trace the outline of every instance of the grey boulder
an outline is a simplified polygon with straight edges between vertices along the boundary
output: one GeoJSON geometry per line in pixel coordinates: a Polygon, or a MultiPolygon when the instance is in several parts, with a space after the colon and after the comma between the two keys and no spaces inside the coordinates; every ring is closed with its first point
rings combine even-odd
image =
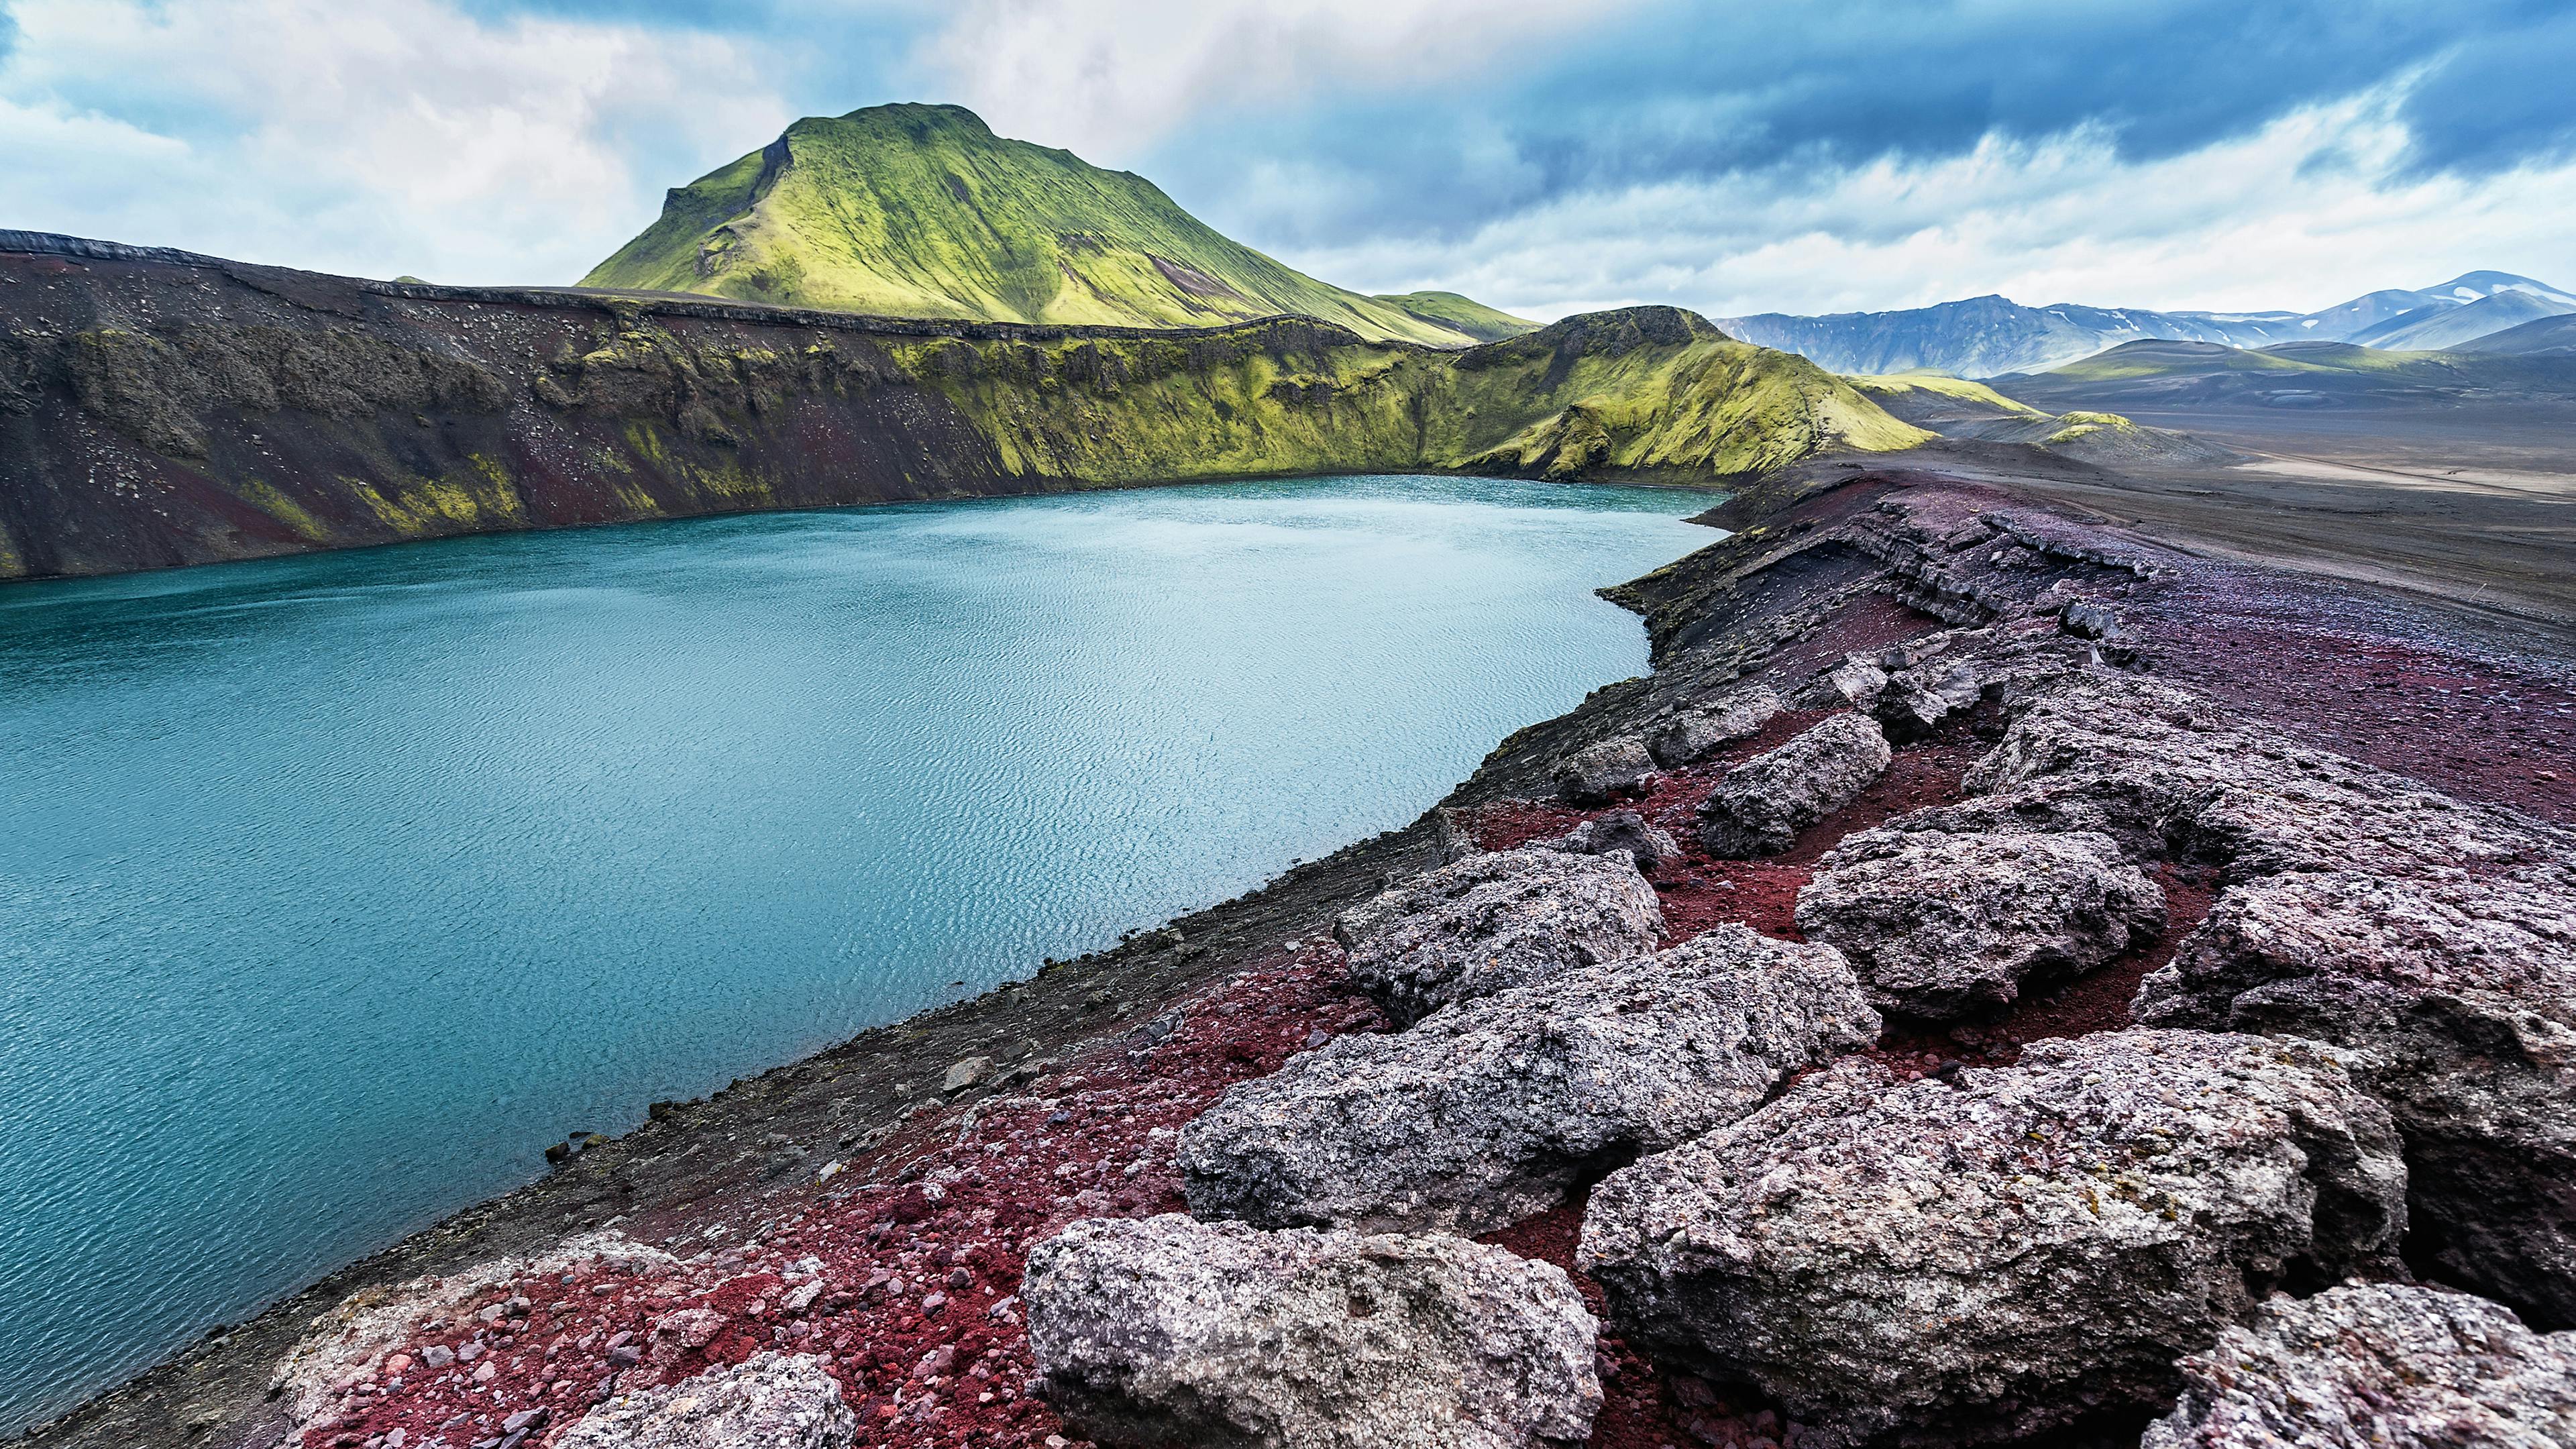
{"type": "Polygon", "coordinates": [[[1729,771],[1699,808],[1701,844],[1713,854],[1731,859],[1773,854],[1789,849],[1798,831],[1840,808],[1885,771],[1893,756],[1881,727],[1866,715],[1848,711],[1832,716],[1781,745],[1729,771]]]}
{"type": "Polygon", "coordinates": [[[1617,810],[1582,822],[1565,834],[1533,843],[1539,848],[1582,854],[1603,855],[1615,850],[1626,850],[1641,870],[1651,870],[1664,861],[1680,855],[1680,846],[1668,832],[1646,820],[1642,814],[1634,810],[1617,810]]]}
{"type": "Polygon", "coordinates": [[[1732,1125],[1610,1175],[1590,1197],[1578,1262],[1603,1285],[1621,1333],[1665,1359],[1752,1381],[1832,1446],[1890,1435],[1912,1445],[2007,1441],[2065,1427],[2096,1411],[2133,1411],[2165,1402],[2177,1385],[2176,1359],[2209,1345],[2280,1280],[2395,1272],[2406,1175],[2386,1112],[2352,1083],[2337,1053],[2316,1044],[2180,1031],[2134,1031],[2031,1044],[2018,1065],[1897,1083],[1883,1065],[1851,1057],[1804,1078],[1773,1103],[1732,1125]]]}
{"type": "Polygon", "coordinates": [[[1551,776],[1560,796],[1570,803],[1587,806],[1605,804],[1620,796],[1640,793],[1651,785],[1657,774],[1655,762],[1640,738],[1626,737],[1593,745],[1560,762],[1551,776]]]}
{"type": "Polygon", "coordinates": [[[2355,1048],[2360,1082],[2388,1105],[2406,1145],[2419,1250],[2455,1280],[2510,1303],[2544,1328],[2576,1326],[2576,880],[2566,868],[2528,868],[2489,876],[2385,877],[2350,871],[2287,874],[2230,887],[2167,966],[2146,979],[2132,1011],[2142,1021],[2300,1035],[2355,1048]]]}
{"type": "Polygon", "coordinates": [[[2183,1361],[2184,1391],[2173,1414],[2148,1428],[2140,1449],[2563,1449],[2576,1444],[2576,1334],[2534,1334],[2502,1306],[2467,1294],[2409,1285],[2359,1284],[2335,1288],[2303,1301],[2277,1299],[2259,1308],[2252,1326],[2228,1329],[2215,1347],[2183,1361]]]}
{"type": "Polygon", "coordinates": [[[1031,1249],[1022,1291],[1038,1392],[1078,1434],[1118,1444],[1256,1446],[1260,1449],[1502,1449],[1583,1442],[1602,1400],[1595,1364],[1597,1325],[1564,1271],[1461,1239],[1292,1230],[1276,1233],[1171,1215],[1140,1220],[1084,1219],[1031,1249]]]}
{"type": "Polygon", "coordinates": [[[1489,1232],[1555,1206],[1577,1185],[1640,1154],[1673,1146],[1752,1111],[1795,1072],[1874,1042],[1880,1025],[1846,962],[1832,948],[1775,941],[1730,924],[1651,958],[1586,968],[1443,1009],[1401,1035],[1344,1035],[1266,1077],[1238,1084],[1181,1132],[1178,1161],[1192,1212],[1262,1223],[1489,1232]]]}
{"type": "Polygon", "coordinates": [[[1397,1025],[1409,1024],[1448,1004],[1587,966],[1637,957],[1653,952],[1663,924],[1656,892],[1625,854],[1586,855],[1528,847],[1473,856],[1414,878],[1339,917],[1334,933],[1348,951],[1350,977],[1397,1025]]]}
{"type": "Polygon", "coordinates": [[[1775,692],[1766,686],[1756,684],[1738,687],[1649,729],[1643,740],[1654,761],[1668,768],[1679,768],[1699,762],[1731,743],[1754,736],[1780,712],[1783,704],[1775,692]]]}
{"type": "Polygon", "coordinates": [[[714,1369],[700,1376],[612,1397],[598,1406],[555,1441],[555,1449],[846,1449],[857,1441],[857,1420],[843,1401],[840,1385],[813,1356],[764,1351],[737,1365],[714,1369]]]}
{"type": "Polygon", "coordinates": [[[1845,837],[1800,892],[1794,920],[1806,937],[1836,946],[1851,959],[1879,1008],[1930,1021],[1948,1021],[2007,1007],[2027,991],[2040,990],[2091,970],[2160,934],[2165,921],[2163,891],[2126,860],[2113,840],[2097,833],[1978,832],[1961,834],[1880,829],[1845,837]]]}

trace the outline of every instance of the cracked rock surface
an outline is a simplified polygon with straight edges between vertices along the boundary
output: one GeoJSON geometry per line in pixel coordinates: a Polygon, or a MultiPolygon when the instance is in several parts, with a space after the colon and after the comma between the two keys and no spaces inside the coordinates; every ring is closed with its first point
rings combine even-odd
{"type": "Polygon", "coordinates": [[[591,1411],[555,1443],[555,1449],[847,1449],[857,1441],[857,1422],[842,1398],[840,1386],[815,1357],[764,1351],[741,1363],[643,1391],[617,1394],[591,1411]]]}
{"type": "Polygon", "coordinates": [[[1843,957],[1829,947],[1780,942],[1728,924],[1654,957],[1582,969],[1441,1010],[1401,1035],[1348,1035],[1294,1059],[1278,1073],[1238,1084],[1182,1132],[1178,1159],[1193,1212],[1262,1222],[1488,1232],[1556,1206],[1574,1186],[1639,1154],[1671,1147],[1751,1111],[1795,1071],[1873,1043],[1880,1025],[1843,957]]]}
{"type": "Polygon", "coordinates": [[[2359,1080],[2388,1105],[2407,1144],[2421,1253],[2449,1277],[2513,1304],[2545,1328],[2576,1324],[2576,881],[2565,868],[2528,868],[2490,877],[2394,878],[2349,871],[2288,874],[2231,887],[2168,966],[2147,977],[2132,1011],[2142,1021],[2304,1035],[2360,1049],[2359,1080]]]}
{"type": "Polygon", "coordinates": [[[2228,1329],[2215,1347],[2183,1361],[2184,1392],[2172,1415],[2148,1428],[2140,1449],[2562,1449],[2576,1442],[2576,1334],[2534,1334],[2502,1306],[2470,1295],[2408,1285],[2370,1284],[2336,1287],[2304,1301],[2280,1299],[2261,1306],[2251,1326],[2228,1329]]]}
{"type": "Polygon", "coordinates": [[[2405,1171],[2386,1111],[2353,1084],[2338,1053],[2311,1043],[2169,1029],[2034,1042],[2017,1065],[1898,1084],[1883,1065],[1850,1058],[1811,1075],[1744,1120],[1610,1175],[1590,1198],[1578,1261],[1605,1287],[1620,1331],[1668,1359],[1751,1380],[1832,1446],[1888,1436],[1906,1444],[1969,1444],[2016,1438],[2160,1405],[2177,1387],[2176,1359],[2209,1346],[2275,1283],[2392,1273],[2405,1219],[2405,1171]]]}
{"type": "Polygon", "coordinates": [[[1798,831],[1838,809],[1885,771],[1893,755],[1880,725],[1866,715],[1847,711],[1831,717],[1773,749],[1728,772],[1699,808],[1701,844],[1716,856],[1736,858],[1776,854],[1790,847],[1798,831]]]}
{"type": "Polygon", "coordinates": [[[2163,930],[2165,905],[2162,890],[2125,859],[2115,841],[2098,833],[1973,832],[1964,834],[1878,829],[1850,835],[1822,860],[1818,874],[1800,891],[1794,920],[1806,936],[1838,947],[1854,962],[1876,1006],[1924,1020],[1946,1021],[2005,1008],[2026,992],[2074,978],[2148,941],[2163,930]]]}
{"type": "Polygon", "coordinates": [[[1563,1270],[1455,1237],[1378,1235],[1297,1229],[1280,1232],[1170,1216],[1081,1220],[1031,1250],[1023,1290],[1038,1391],[1077,1433],[1115,1443],[1259,1446],[1263,1449],[1503,1449],[1583,1442],[1602,1400],[1595,1364],[1596,1323],[1563,1270]]]}
{"type": "Polygon", "coordinates": [[[1588,966],[1652,953],[1663,925],[1658,897],[1627,855],[1578,855],[1550,849],[1524,848],[1476,855],[1415,877],[1339,917],[1334,932],[1348,952],[1351,979],[1398,1025],[1409,1025],[1443,1006],[1588,966]]]}

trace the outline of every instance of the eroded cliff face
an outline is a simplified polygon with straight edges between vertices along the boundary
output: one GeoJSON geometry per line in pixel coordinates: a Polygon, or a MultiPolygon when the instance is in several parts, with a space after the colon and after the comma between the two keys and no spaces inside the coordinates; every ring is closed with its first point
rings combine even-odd
{"type": "Polygon", "coordinates": [[[1331,324],[1289,317],[1196,331],[1042,327],[869,318],[697,300],[364,282],[70,239],[0,232],[0,579],[93,574],[487,531],[1118,484],[1360,470],[1448,468],[1567,477],[1644,472],[1706,484],[1831,450],[1907,447],[1923,436],[1803,361],[1733,342],[1690,314],[1658,308],[1572,319],[1529,336],[1457,353],[1364,339],[1331,324]]]}

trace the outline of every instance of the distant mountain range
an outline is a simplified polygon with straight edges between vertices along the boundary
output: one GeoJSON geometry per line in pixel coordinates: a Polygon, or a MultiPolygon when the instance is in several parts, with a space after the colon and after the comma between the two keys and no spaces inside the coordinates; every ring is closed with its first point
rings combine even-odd
{"type": "Polygon", "coordinates": [[[1804,317],[1776,313],[1717,319],[1722,329],[1748,342],[1800,353],[1832,371],[1871,375],[1930,369],[1969,378],[2040,372],[2138,340],[2194,341],[2248,349],[2301,341],[2351,342],[2384,349],[2433,350],[2452,348],[2542,318],[2576,313],[2576,296],[2530,278],[2479,270],[2426,289],[2376,291],[2315,313],[2172,311],[2063,304],[2030,308],[1996,294],[1917,309],[1804,317]]]}
{"type": "Polygon", "coordinates": [[[998,137],[973,112],[951,105],[893,104],[796,122],[772,143],[668,194],[661,217],[582,280],[584,286],[703,294],[888,316],[1155,327],[1208,326],[1291,312],[1338,323],[1369,339],[1461,346],[1534,331],[1538,325],[1443,291],[1374,298],[1315,280],[1211,229],[1141,176],[1094,167],[1066,151],[998,137]]]}

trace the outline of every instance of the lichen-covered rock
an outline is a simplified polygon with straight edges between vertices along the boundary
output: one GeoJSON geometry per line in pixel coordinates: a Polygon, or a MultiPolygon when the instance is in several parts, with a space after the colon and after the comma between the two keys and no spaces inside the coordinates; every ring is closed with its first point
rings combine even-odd
{"type": "Polygon", "coordinates": [[[1182,1132],[1178,1158],[1192,1212],[1261,1223],[1489,1232],[1557,1205],[1573,1187],[1613,1165],[1675,1145],[1752,1110],[1795,1071],[1874,1042],[1880,1025],[1843,958],[1829,947],[1780,942],[1729,924],[1652,958],[1586,968],[1441,1010],[1401,1035],[1348,1035],[1292,1060],[1277,1074],[1238,1084],[1182,1132]]]}
{"type": "Polygon", "coordinates": [[[1587,966],[1653,952],[1663,924],[1657,895],[1629,858],[1620,855],[1588,856],[1546,849],[1524,848],[1477,855],[1416,877],[1338,918],[1335,934],[1349,952],[1350,977],[1397,1025],[1408,1025],[1444,1005],[1587,966]]]}
{"type": "Polygon", "coordinates": [[[2404,878],[2350,872],[2292,873],[2229,888],[2167,966],[2145,981],[2132,1012],[2143,1021],[2293,1034],[2357,1048],[2359,1079],[2390,1108],[2407,1146],[2419,1249],[2453,1278],[2514,1305],[2542,1327],[2576,1326],[2576,881],[2564,868],[2529,868],[2488,877],[2404,878]]]}
{"type": "Polygon", "coordinates": [[[1998,746],[1968,770],[1963,785],[1979,798],[1919,815],[1919,828],[2089,830],[2110,834],[2136,853],[2175,853],[2221,862],[2236,880],[2290,870],[2364,869],[2384,875],[2535,865],[2576,852],[2576,835],[2500,808],[2465,804],[2406,778],[2310,747],[2229,714],[2202,697],[2153,681],[2078,671],[2031,693],[1998,746]]]}
{"type": "Polygon", "coordinates": [[[739,1364],[715,1369],[697,1377],[617,1395],[598,1406],[555,1441],[555,1449],[848,1449],[857,1439],[857,1420],[844,1402],[839,1384],[814,1356],[764,1351],[739,1364]]]}
{"type": "Polygon", "coordinates": [[[1681,853],[1679,845],[1669,833],[1648,821],[1636,810],[1618,810],[1584,821],[1562,835],[1534,843],[1537,847],[1580,854],[1602,855],[1614,850],[1626,850],[1641,870],[1649,870],[1681,853]]]}
{"type": "Polygon", "coordinates": [[[1865,715],[1844,711],[1729,772],[1699,808],[1701,844],[1715,856],[1737,858],[1779,853],[1792,845],[1797,832],[1847,803],[1886,769],[1893,755],[1879,724],[1865,715]]]}
{"type": "Polygon", "coordinates": [[[444,1274],[360,1291],[316,1319],[302,1340],[276,1364],[270,1387],[282,1398],[290,1427],[301,1429],[342,1415],[356,1386],[379,1378],[388,1355],[415,1344],[430,1320],[457,1317],[465,1306],[511,1285],[567,1273],[660,1276],[677,1269],[672,1255],[611,1231],[574,1236],[538,1257],[499,1257],[444,1274]]]}
{"type": "Polygon", "coordinates": [[[1733,689],[1697,708],[1685,712],[1649,730],[1643,739],[1653,759],[1667,768],[1678,768],[1702,761],[1729,743],[1754,736],[1780,712],[1783,705],[1776,693],[1767,686],[1756,684],[1733,689]]]}
{"type": "Polygon", "coordinates": [[[2306,1300],[2277,1299],[2261,1306],[2251,1327],[2230,1328],[2214,1348],[2183,1360],[2184,1393],[2173,1414],[2148,1428],[2140,1449],[2563,1449],[2576,1444],[2576,1334],[2535,1335],[2502,1306],[2467,1294],[2409,1285],[2369,1284],[2340,1286],[2306,1300]]]}
{"type": "Polygon", "coordinates": [[[2333,1050],[2310,1043],[2181,1031],[2138,1031],[2033,1043],[2017,1065],[1898,1084],[1881,1064],[1847,1057],[1737,1123],[1610,1175],[1590,1197],[1579,1261],[1605,1288],[1622,1334],[1665,1357],[1752,1381],[1834,1444],[1900,1431],[1905,1443],[1999,1442],[2061,1427],[2095,1411],[2146,1408],[2173,1392],[2178,1357],[2208,1346],[2276,1282],[2391,1271],[2404,1223],[2405,1173],[2385,1110],[2355,1086],[2333,1050]]]}
{"type": "Polygon", "coordinates": [[[2126,860],[2113,840],[2096,833],[1985,832],[1958,834],[1881,829],[1854,833],[1828,854],[1798,900],[1795,922],[1807,937],[1834,945],[1850,957],[1878,1007],[1931,1021],[1947,1021],[2008,1006],[2023,994],[2081,975],[2151,939],[2163,929],[2165,905],[2161,889],[2126,860]]]}
{"type": "Polygon", "coordinates": [[[1597,1325],[1563,1271],[1462,1239],[1291,1230],[1275,1233],[1172,1215],[1140,1220],[1084,1219],[1031,1249],[1022,1292],[1039,1393],[1078,1434],[1114,1443],[1245,1446],[1261,1449],[1504,1449],[1583,1442],[1602,1400],[1594,1363],[1597,1325]]]}
{"type": "Polygon", "coordinates": [[[1570,803],[1587,806],[1603,804],[1621,796],[1641,793],[1656,779],[1656,765],[1641,738],[1625,737],[1593,745],[1560,762],[1552,776],[1560,796],[1570,803]]]}

